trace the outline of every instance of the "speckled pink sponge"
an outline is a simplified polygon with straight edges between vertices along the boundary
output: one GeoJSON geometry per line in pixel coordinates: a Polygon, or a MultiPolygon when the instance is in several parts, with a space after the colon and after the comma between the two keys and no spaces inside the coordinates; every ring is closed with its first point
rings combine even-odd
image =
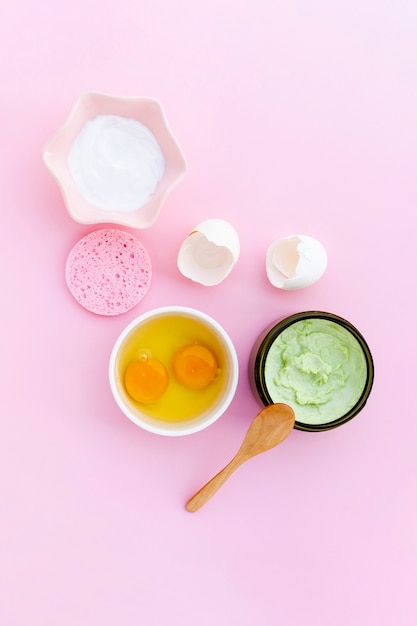
{"type": "Polygon", "coordinates": [[[86,309],[97,314],[111,316],[123,313],[134,307],[145,295],[150,285],[152,273],[151,261],[146,250],[134,236],[118,229],[99,229],[82,238],[73,248],[69,254],[66,265],[66,282],[74,298],[86,309]]]}

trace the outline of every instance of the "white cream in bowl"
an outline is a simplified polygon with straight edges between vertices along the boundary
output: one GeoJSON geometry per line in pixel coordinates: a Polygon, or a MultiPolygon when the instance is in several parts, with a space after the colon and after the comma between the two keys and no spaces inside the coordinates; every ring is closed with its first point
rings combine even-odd
{"type": "Polygon", "coordinates": [[[143,124],[137,120],[113,115],[98,115],[84,125],[73,144],[68,156],[69,168],[80,193],[92,204],[106,211],[115,210],[129,212],[141,207],[149,201],[164,173],[165,160],[159,145],[153,133],[143,124]]]}

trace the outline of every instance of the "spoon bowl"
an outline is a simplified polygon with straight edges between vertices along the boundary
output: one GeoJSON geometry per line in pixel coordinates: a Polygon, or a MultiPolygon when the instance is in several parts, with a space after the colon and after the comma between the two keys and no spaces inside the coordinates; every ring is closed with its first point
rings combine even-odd
{"type": "Polygon", "coordinates": [[[256,416],[252,422],[238,451],[231,461],[193,496],[186,504],[186,509],[190,512],[195,512],[205,504],[217,491],[237,468],[249,459],[276,446],[286,439],[294,427],[295,417],[294,412],[291,407],[283,403],[276,403],[264,407],[256,416]]]}

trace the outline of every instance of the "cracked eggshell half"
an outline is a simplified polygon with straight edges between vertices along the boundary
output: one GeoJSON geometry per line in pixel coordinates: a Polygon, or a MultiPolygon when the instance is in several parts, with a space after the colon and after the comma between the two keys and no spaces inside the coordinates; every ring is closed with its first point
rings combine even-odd
{"type": "Polygon", "coordinates": [[[327,254],[325,248],[319,241],[312,237],[304,235],[298,235],[281,238],[277,240],[269,246],[266,256],[266,270],[268,279],[275,287],[287,290],[294,290],[306,287],[317,281],[323,274],[327,266],[327,254]]]}
{"type": "Polygon", "coordinates": [[[233,226],[223,219],[214,218],[202,222],[196,226],[183,242],[178,253],[177,263],[179,271],[186,277],[205,286],[211,286],[221,283],[229,274],[238,260],[240,252],[240,244],[238,235],[233,226]]]}

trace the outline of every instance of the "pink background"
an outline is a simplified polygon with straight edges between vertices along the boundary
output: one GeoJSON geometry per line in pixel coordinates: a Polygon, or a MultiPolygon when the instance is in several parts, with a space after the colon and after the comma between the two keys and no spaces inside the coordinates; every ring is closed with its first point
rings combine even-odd
{"type": "Polygon", "coordinates": [[[415,293],[417,168],[417,7],[415,0],[277,0],[97,2],[93,0],[65,2],[18,0],[4,4],[0,24],[1,287],[2,291],[0,437],[0,622],[6,626],[162,626],[257,626],[414,626],[417,622],[417,468],[415,293]],[[155,226],[137,234],[151,255],[154,271],[153,285],[140,306],[111,320],[90,314],[75,303],[64,282],[66,255],[77,240],[93,229],[71,221],[57,186],[41,162],[42,147],[64,121],[76,97],[89,89],[120,95],[148,95],[160,99],[190,166],[186,177],[169,197],[155,226]],[[274,319],[311,308],[343,315],[360,329],[373,351],[377,376],[371,398],[359,417],[337,430],[319,434],[295,432],[278,448],[243,465],[215,497],[195,515],[184,510],[185,501],[234,455],[258,406],[248,388],[246,369],[250,348],[258,333],[274,319]],[[159,437],[136,428],[117,408],[107,385],[107,364],[112,344],[125,325],[145,310],[172,303],[196,307],[218,319],[234,340],[242,369],[238,392],[227,414],[207,430],[184,438],[159,437]],[[186,233],[202,219],[223,216],[238,229],[242,250],[238,265],[222,286],[204,288],[182,279],[176,268],[177,249],[186,233]],[[299,233],[318,237],[329,253],[328,270],[317,284],[297,292],[281,292],[270,286],[264,273],[265,248],[277,237],[299,233]]]}

